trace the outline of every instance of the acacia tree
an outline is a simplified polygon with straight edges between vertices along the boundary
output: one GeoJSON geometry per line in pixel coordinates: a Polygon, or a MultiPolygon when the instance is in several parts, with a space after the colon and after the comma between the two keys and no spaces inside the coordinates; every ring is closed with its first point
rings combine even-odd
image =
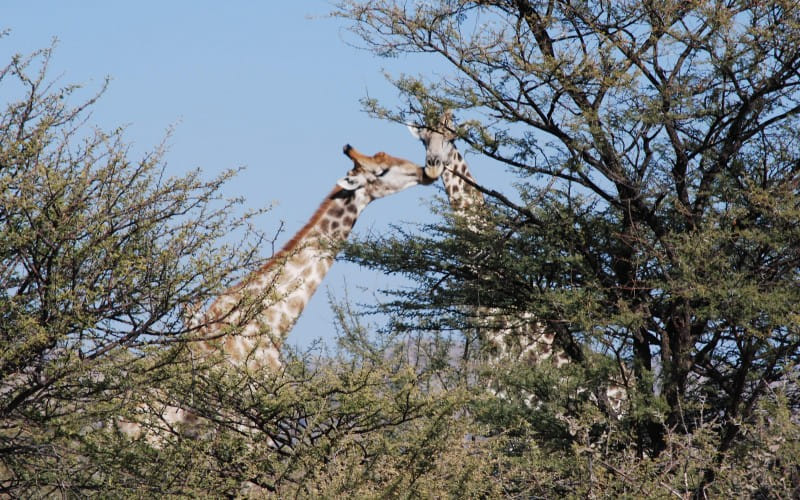
{"type": "Polygon", "coordinates": [[[104,89],[84,99],[78,85],[60,86],[46,76],[52,48],[26,56],[16,56],[0,72],[0,82],[8,99],[0,117],[0,494],[48,494],[48,487],[78,483],[103,466],[89,463],[87,451],[78,449],[78,437],[124,413],[131,396],[158,385],[159,374],[182,350],[188,334],[180,316],[183,307],[203,301],[211,294],[227,286],[244,271],[259,263],[256,238],[248,236],[248,223],[255,213],[238,210],[239,201],[222,199],[220,189],[234,171],[206,181],[196,171],[180,177],[167,176],[162,146],[140,160],[132,160],[121,129],[105,132],[85,126],[89,112],[104,89]],[[242,239],[234,243],[228,238],[238,234],[242,239]]]}
{"type": "MultiPolygon", "coordinates": [[[[428,326],[453,320],[454,306],[491,306],[534,313],[556,334],[556,341],[577,365],[590,366],[592,352],[605,349],[622,363],[614,378],[625,381],[630,392],[628,414],[640,456],[660,454],[668,432],[689,432],[705,418],[719,419],[716,464],[721,463],[740,435],[740,424],[752,419],[761,399],[795,378],[800,346],[800,316],[796,313],[800,292],[800,225],[798,115],[800,103],[800,7],[792,1],[764,2],[705,0],[690,2],[517,0],[404,2],[382,0],[340,2],[337,15],[352,20],[352,30],[378,55],[422,54],[442,63],[436,74],[405,75],[393,80],[405,101],[396,111],[369,99],[366,107],[382,117],[436,127],[443,109],[454,109],[463,119],[455,133],[473,149],[518,173],[521,183],[519,204],[485,190],[495,207],[492,234],[484,237],[446,227],[428,228],[435,236],[421,242],[388,239],[354,248],[351,257],[375,266],[408,273],[420,282],[420,289],[395,300],[396,311],[425,315],[428,326]]],[[[710,465],[697,491],[715,478],[710,465]]]]}

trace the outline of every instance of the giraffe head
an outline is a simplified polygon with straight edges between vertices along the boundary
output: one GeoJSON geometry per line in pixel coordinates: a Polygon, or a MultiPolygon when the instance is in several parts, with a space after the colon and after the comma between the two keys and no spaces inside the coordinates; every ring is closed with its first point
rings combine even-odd
{"type": "Polygon", "coordinates": [[[470,227],[474,229],[478,227],[477,220],[474,215],[467,212],[470,207],[482,207],[485,203],[482,193],[474,187],[475,180],[470,172],[464,159],[455,146],[456,136],[452,113],[449,109],[444,113],[435,126],[428,126],[418,127],[409,125],[408,127],[414,137],[420,139],[426,149],[426,168],[441,169],[442,173],[441,177],[452,208],[461,216],[467,218],[470,227]]]}
{"type": "Polygon", "coordinates": [[[342,189],[355,192],[360,191],[370,200],[372,200],[398,192],[418,184],[431,184],[442,174],[442,167],[421,167],[407,160],[389,155],[383,152],[370,156],[364,155],[348,144],[344,146],[344,154],[353,160],[354,166],[347,175],[337,182],[342,189]]]}
{"type": "Polygon", "coordinates": [[[452,111],[449,110],[444,113],[435,129],[410,125],[408,127],[412,135],[423,143],[426,149],[426,168],[439,169],[451,169],[460,156],[454,144],[455,139],[453,119],[452,111]]]}

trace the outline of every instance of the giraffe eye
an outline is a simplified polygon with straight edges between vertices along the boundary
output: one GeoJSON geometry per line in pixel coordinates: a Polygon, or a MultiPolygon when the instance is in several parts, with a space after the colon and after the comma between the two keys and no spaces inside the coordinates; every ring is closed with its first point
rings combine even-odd
{"type": "Polygon", "coordinates": [[[382,177],[388,173],[390,169],[388,167],[377,174],[377,177],[382,177]]]}

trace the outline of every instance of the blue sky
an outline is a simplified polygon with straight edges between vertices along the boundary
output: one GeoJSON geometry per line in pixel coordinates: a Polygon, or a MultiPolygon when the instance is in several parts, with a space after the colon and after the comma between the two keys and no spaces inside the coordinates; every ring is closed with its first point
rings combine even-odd
{"type": "MultiPolygon", "coordinates": [[[[154,148],[163,138],[167,129],[174,126],[167,161],[168,170],[177,174],[198,166],[210,177],[227,168],[243,166],[247,169],[226,187],[224,195],[245,197],[247,207],[276,206],[258,221],[269,235],[284,221],[286,230],[277,241],[280,245],[299,229],[350,165],[340,149],[346,142],[369,154],[382,150],[421,163],[425,160],[422,146],[402,126],[368,117],[358,102],[368,94],[392,105],[398,102],[397,92],[383,76],[383,69],[395,73],[412,70],[409,59],[380,59],[351,45],[356,41],[341,20],[326,17],[332,8],[328,1],[310,0],[282,2],[140,1],[136,2],[3,0],[0,27],[12,32],[0,41],[0,58],[4,66],[13,53],[25,53],[48,46],[53,38],[59,39],[49,74],[63,83],[80,83],[90,90],[98,89],[106,76],[111,77],[110,87],[93,112],[91,123],[106,129],[124,125],[134,158],[154,148]]],[[[372,293],[388,284],[385,275],[337,261],[292,332],[288,342],[306,346],[313,338],[331,339],[333,330],[327,291],[341,299],[345,289],[355,301],[369,301],[372,293]]],[[[389,223],[431,221],[428,202],[439,192],[438,188],[416,187],[369,205],[355,226],[358,234],[389,231],[389,223]]],[[[482,173],[480,159],[470,155],[471,167],[483,184],[491,184],[482,173]]]]}

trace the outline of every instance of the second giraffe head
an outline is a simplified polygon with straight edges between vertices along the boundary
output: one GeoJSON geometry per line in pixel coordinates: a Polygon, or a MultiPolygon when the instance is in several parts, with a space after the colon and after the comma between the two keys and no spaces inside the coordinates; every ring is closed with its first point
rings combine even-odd
{"type": "Polygon", "coordinates": [[[439,169],[451,169],[455,161],[459,160],[459,154],[454,143],[456,136],[454,132],[453,116],[451,111],[447,110],[441,117],[435,129],[408,125],[409,130],[413,136],[421,141],[426,149],[426,168],[439,169]]]}

